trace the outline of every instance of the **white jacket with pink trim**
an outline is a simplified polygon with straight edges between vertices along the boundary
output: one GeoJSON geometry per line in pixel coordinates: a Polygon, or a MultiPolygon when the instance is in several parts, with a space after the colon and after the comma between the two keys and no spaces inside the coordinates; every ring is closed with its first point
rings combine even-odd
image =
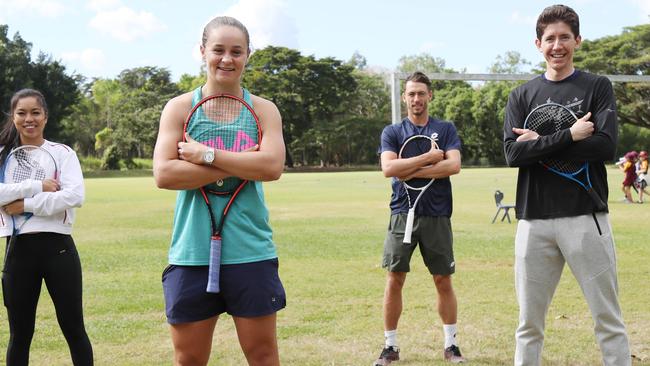
{"type": "MultiPolygon", "coordinates": [[[[18,199],[24,199],[24,211],[34,215],[20,228],[20,233],[41,232],[52,232],[64,234],[71,234],[74,220],[74,207],[81,207],[84,200],[85,192],[82,172],[76,153],[69,147],[63,144],[46,141],[41,146],[51,153],[57,162],[60,173],[59,178],[61,189],[56,192],[42,192],[42,182],[34,180],[26,180],[22,182],[13,184],[0,183],[0,237],[5,237],[13,234],[14,220],[19,227],[24,216],[18,215],[13,219],[1,207],[18,199]]],[[[0,147],[1,151],[5,147],[0,147]]]]}

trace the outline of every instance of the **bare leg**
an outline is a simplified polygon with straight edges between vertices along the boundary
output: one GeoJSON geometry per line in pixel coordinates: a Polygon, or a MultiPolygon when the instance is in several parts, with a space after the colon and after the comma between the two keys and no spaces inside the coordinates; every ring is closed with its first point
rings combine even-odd
{"type": "Polygon", "coordinates": [[[384,329],[388,331],[397,329],[397,327],[402,310],[402,289],[404,285],[406,277],[406,272],[387,272],[387,278],[384,296],[383,308],[384,320],[384,329]]]}
{"type": "Polygon", "coordinates": [[[276,313],[265,316],[251,318],[233,317],[241,347],[250,366],[280,366],[276,332],[276,313]]]}
{"type": "Polygon", "coordinates": [[[200,366],[207,365],[210,356],[213,334],[217,322],[218,316],[204,320],[190,323],[172,324],[170,329],[174,348],[174,366],[200,366]]]}
{"type": "Polygon", "coordinates": [[[457,320],[457,302],[450,275],[434,275],[433,278],[436,288],[438,296],[438,312],[443,324],[456,324],[457,320]]]}

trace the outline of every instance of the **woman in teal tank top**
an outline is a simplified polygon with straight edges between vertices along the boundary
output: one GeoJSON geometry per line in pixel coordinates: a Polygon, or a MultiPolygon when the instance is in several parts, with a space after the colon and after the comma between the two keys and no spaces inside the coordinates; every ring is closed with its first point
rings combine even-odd
{"type": "MultiPolygon", "coordinates": [[[[252,94],[241,86],[240,80],[250,53],[249,31],[238,20],[226,16],[215,18],[205,26],[201,43],[201,54],[206,64],[207,78],[205,85],[169,100],[162,113],[158,137],[154,153],[154,176],[158,188],[178,190],[169,257],[169,265],[162,274],[166,313],[174,346],[174,364],[208,364],[213,335],[219,315],[225,312],[232,315],[242,349],[250,365],[279,365],[276,331],[276,312],[286,305],[286,296],[278,274],[278,262],[261,182],[279,179],[284,167],[285,148],[282,133],[281,117],[277,108],[272,102],[252,94]],[[213,149],[194,141],[183,142],[183,124],[191,109],[202,97],[219,93],[231,94],[246,100],[254,109],[260,120],[263,137],[255,149],[238,153],[213,149]],[[205,204],[198,188],[231,175],[250,181],[235,200],[224,223],[221,271],[221,293],[215,294],[206,292],[210,237],[211,233],[209,217],[205,212],[205,204]]],[[[221,199],[212,201],[215,216],[220,217],[225,201],[221,199]]]]}

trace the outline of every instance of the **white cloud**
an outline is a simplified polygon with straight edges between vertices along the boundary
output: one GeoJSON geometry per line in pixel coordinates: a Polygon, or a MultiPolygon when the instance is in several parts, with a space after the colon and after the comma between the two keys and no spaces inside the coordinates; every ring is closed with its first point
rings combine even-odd
{"type": "Polygon", "coordinates": [[[99,49],[90,48],[80,51],[76,52],[65,52],[60,55],[64,62],[80,65],[84,70],[94,71],[98,71],[103,69],[106,65],[106,56],[104,52],[99,49]]]}
{"type": "Polygon", "coordinates": [[[641,14],[641,18],[647,22],[649,18],[650,14],[650,0],[633,0],[632,2],[640,8],[641,14]]]}
{"type": "Polygon", "coordinates": [[[23,0],[19,1],[13,0],[0,0],[0,14],[5,15],[36,14],[43,17],[52,18],[58,17],[64,14],[65,8],[63,4],[55,0],[23,0]]]}
{"type": "Polygon", "coordinates": [[[519,12],[519,11],[515,11],[511,14],[510,19],[510,23],[517,24],[530,25],[534,26],[536,24],[537,18],[536,16],[524,15],[519,12]]]}
{"type": "Polygon", "coordinates": [[[295,20],[289,16],[286,3],[282,0],[242,0],[227,9],[224,15],[228,15],[236,18],[242,22],[248,29],[251,39],[251,45],[253,48],[260,49],[269,45],[278,46],[283,46],[296,49],[298,48],[298,32],[295,20]]]}
{"type": "Polygon", "coordinates": [[[165,30],[168,27],[157,18],[152,13],[144,11],[137,12],[130,8],[123,6],[115,9],[100,11],[90,21],[89,25],[93,28],[116,39],[129,42],[139,38],[143,38],[153,33],[165,30]]]}
{"type": "Polygon", "coordinates": [[[119,0],[91,0],[87,3],[86,7],[94,11],[98,12],[117,8],[121,6],[122,6],[122,2],[119,0]]]}

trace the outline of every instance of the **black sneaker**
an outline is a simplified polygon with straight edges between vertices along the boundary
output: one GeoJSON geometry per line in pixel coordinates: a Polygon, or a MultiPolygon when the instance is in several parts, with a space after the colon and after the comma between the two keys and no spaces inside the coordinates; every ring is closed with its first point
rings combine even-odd
{"type": "Polygon", "coordinates": [[[444,360],[453,363],[463,363],[467,360],[463,357],[460,350],[456,345],[452,345],[444,350],[444,360]]]}
{"type": "Polygon", "coordinates": [[[399,361],[399,348],[396,346],[388,346],[383,349],[379,357],[373,364],[373,366],[385,366],[390,365],[394,361],[399,361]]]}

